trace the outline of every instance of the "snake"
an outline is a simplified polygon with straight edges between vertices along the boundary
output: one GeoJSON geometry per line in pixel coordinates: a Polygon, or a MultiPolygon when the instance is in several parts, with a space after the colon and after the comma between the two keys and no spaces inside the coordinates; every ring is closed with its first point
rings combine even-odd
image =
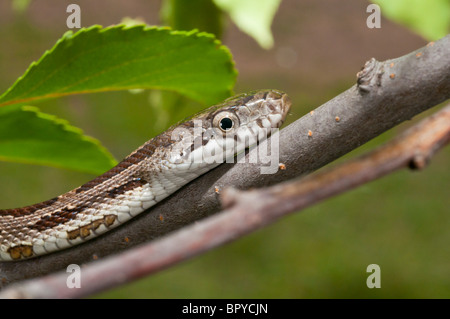
{"type": "Polygon", "coordinates": [[[146,142],[111,169],[90,181],[64,194],[43,202],[24,207],[0,210],[0,261],[19,261],[60,251],[74,246],[101,235],[135,217],[164,199],[198,177],[271,135],[274,130],[280,128],[292,104],[287,94],[281,91],[270,89],[240,94],[208,108],[172,126],[162,133],[146,142]]]}

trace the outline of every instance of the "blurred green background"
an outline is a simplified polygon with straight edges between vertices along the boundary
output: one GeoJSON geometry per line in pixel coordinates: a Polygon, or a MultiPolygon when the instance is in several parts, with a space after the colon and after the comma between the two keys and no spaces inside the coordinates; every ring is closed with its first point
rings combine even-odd
{"type": "MultiPolygon", "coordinates": [[[[419,172],[401,171],[283,219],[275,224],[237,241],[152,276],[96,296],[104,298],[420,298],[450,298],[450,147],[435,156],[428,168],[419,172]],[[381,289],[368,289],[366,268],[370,263],[381,266],[381,289]]],[[[368,29],[366,25],[368,2],[359,0],[283,0],[274,19],[272,30],[275,42],[273,48],[265,50],[228,20],[222,38],[233,54],[239,73],[235,93],[262,88],[276,88],[286,91],[294,101],[290,123],[353,85],[360,67],[371,57],[381,60],[400,56],[425,45],[427,41],[403,26],[382,18],[380,29],[368,29]]],[[[35,103],[44,112],[58,115],[98,139],[120,160],[151,137],[200,108],[197,104],[172,96],[178,103],[161,108],[159,101],[168,97],[157,92],[149,93],[111,92],[76,96],[35,103]]],[[[11,1],[0,1],[0,92],[4,92],[19,76],[66,32],[67,5],[74,1],[34,0],[23,13],[12,10],[11,1]]],[[[25,206],[51,198],[80,185],[95,176],[46,167],[0,162],[0,208],[25,206]]],[[[81,7],[81,26],[118,24],[123,17],[141,18],[149,25],[160,25],[161,1],[129,0],[76,1],[81,7]]],[[[434,112],[436,108],[406,123],[402,124],[344,157],[351,157],[388,140],[427,114],[434,112]]]]}

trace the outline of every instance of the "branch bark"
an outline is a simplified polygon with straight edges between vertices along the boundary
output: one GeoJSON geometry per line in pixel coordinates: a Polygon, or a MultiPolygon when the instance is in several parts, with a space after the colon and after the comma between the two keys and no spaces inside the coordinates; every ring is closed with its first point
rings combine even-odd
{"type": "MultiPolygon", "coordinates": [[[[357,84],[287,127],[280,132],[280,161],[288,168],[275,174],[260,175],[260,165],[248,163],[225,164],[202,176],[168,198],[123,226],[86,243],[61,252],[25,261],[0,263],[0,285],[4,286],[12,282],[42,275],[66,268],[70,264],[79,264],[102,258],[164,235],[220,210],[220,202],[215,188],[222,190],[225,186],[233,186],[239,189],[267,186],[312,172],[398,124],[450,98],[450,34],[442,39],[399,58],[380,62],[373,59],[367,62],[362,71],[358,73],[358,80],[357,84]]],[[[258,149],[254,149],[246,157],[252,156],[258,149]]],[[[262,143],[259,147],[266,147],[266,143],[262,143]]],[[[134,272],[139,272],[137,265],[134,272]]]]}

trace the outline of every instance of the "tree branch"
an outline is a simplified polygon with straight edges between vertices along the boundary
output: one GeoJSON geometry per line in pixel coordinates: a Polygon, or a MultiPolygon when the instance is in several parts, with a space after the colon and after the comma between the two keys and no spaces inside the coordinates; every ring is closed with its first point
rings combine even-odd
{"type": "MultiPolygon", "coordinates": [[[[358,84],[291,124],[280,132],[280,161],[288,168],[275,174],[260,174],[260,165],[248,163],[242,164],[225,164],[202,176],[151,209],[130,221],[125,225],[86,243],[60,252],[25,261],[0,263],[0,285],[42,275],[63,269],[73,263],[80,264],[115,253],[163,235],[214,213],[220,210],[220,202],[216,190],[231,185],[240,189],[245,189],[270,185],[312,172],[398,124],[450,98],[450,34],[442,39],[404,56],[396,59],[379,62],[373,59],[367,62],[363,70],[358,73],[358,84]]],[[[246,157],[252,156],[258,149],[253,149],[246,157]]],[[[137,264],[134,272],[140,273],[137,264]]],[[[262,143],[259,147],[266,147],[266,143],[262,143]]],[[[209,238],[213,243],[218,239],[209,238]]],[[[164,251],[162,256],[166,255],[169,251],[164,251]]],[[[126,271],[120,268],[119,273],[126,271]]]]}

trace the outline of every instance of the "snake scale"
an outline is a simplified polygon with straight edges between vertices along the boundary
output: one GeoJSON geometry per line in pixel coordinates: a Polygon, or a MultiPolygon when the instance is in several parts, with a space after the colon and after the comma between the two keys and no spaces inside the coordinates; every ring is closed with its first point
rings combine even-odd
{"type": "Polygon", "coordinates": [[[281,126],[289,110],[291,103],[286,93],[275,90],[261,90],[235,96],[205,110],[170,128],[161,134],[148,141],[128,156],[115,167],[83,185],[58,197],[36,204],[20,208],[0,210],[0,261],[15,261],[35,257],[68,248],[98,236],[124,223],[159,202],[191,181],[271,134],[272,130],[281,126]]]}

